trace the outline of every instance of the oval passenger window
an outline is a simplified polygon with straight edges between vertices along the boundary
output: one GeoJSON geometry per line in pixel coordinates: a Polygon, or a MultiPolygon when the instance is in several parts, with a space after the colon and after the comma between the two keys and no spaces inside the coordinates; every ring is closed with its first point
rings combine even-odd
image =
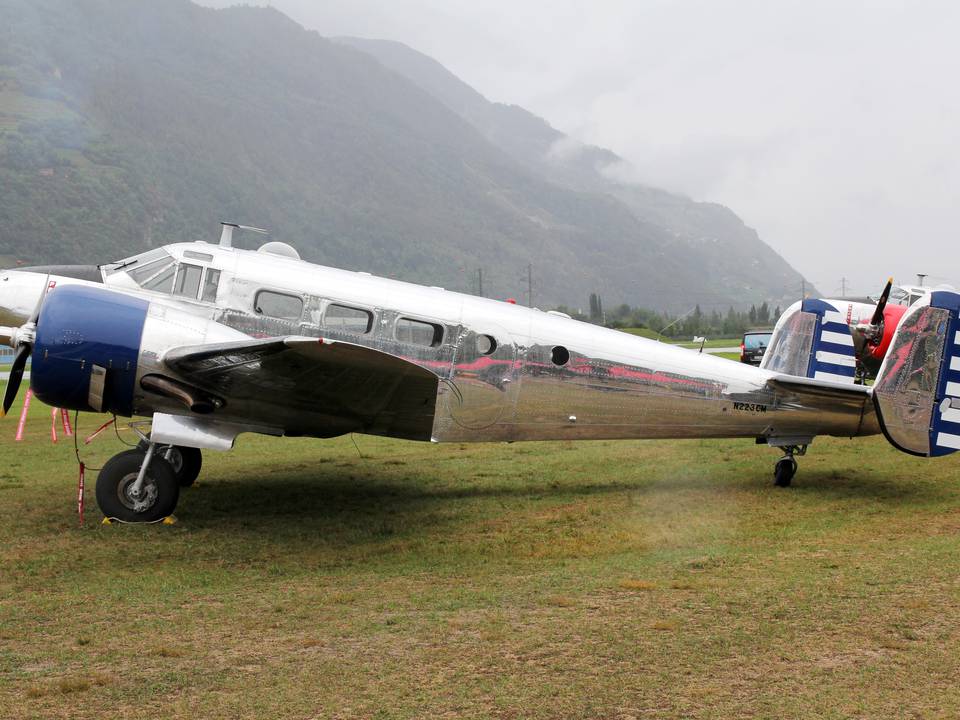
{"type": "Polygon", "coordinates": [[[551,359],[554,364],[558,366],[566,365],[570,358],[569,350],[562,346],[556,346],[552,348],[551,355],[551,359]]]}
{"type": "Polygon", "coordinates": [[[498,344],[495,338],[489,335],[481,334],[476,337],[476,348],[478,353],[482,355],[491,355],[497,350],[498,344]]]}

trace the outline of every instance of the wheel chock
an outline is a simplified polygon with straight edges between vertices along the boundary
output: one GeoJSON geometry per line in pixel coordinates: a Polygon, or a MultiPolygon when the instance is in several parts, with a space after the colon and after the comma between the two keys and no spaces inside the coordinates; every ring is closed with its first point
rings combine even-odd
{"type": "Polygon", "coordinates": [[[101,523],[101,525],[110,525],[114,524],[112,522],[109,518],[105,517],[104,517],[101,523]]]}
{"type": "Polygon", "coordinates": [[[162,524],[167,525],[172,525],[176,524],[177,520],[175,516],[171,515],[163,518],[162,524]]]}

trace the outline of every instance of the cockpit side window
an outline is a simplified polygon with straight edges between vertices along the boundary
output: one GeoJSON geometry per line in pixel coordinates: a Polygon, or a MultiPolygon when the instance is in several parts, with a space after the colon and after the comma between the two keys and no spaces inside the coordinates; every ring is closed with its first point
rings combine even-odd
{"type": "Polygon", "coordinates": [[[174,289],[174,294],[180,296],[193,299],[198,299],[203,268],[200,266],[184,263],[180,265],[174,289]]]}
{"type": "Polygon", "coordinates": [[[207,268],[206,273],[201,300],[205,302],[215,302],[217,294],[220,276],[220,271],[212,268],[207,268]]]}

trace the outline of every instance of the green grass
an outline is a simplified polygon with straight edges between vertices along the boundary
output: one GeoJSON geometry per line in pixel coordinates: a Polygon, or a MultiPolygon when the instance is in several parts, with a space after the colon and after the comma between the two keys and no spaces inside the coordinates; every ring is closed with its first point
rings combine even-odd
{"type": "MultiPolygon", "coordinates": [[[[94,471],[88,475],[86,525],[76,524],[76,466],[70,443],[49,443],[49,411],[37,404],[23,444],[12,443],[16,417],[0,421],[0,717],[337,718],[747,718],[952,717],[960,702],[960,489],[957,460],[924,461],[900,454],[879,438],[863,441],[817,440],[790,490],[772,487],[774,453],[747,441],[630,442],[434,445],[355,437],[325,441],[242,437],[232,454],[207,453],[199,485],[183,492],[175,526],[102,526],[93,499],[94,471]]],[[[123,446],[110,433],[82,451],[94,467],[123,446]]],[[[81,417],[83,435],[102,420],[81,417]]]]}

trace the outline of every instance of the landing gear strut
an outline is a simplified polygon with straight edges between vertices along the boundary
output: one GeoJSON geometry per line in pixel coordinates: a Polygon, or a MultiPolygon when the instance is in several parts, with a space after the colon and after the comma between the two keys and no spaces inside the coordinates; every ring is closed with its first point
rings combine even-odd
{"type": "Polygon", "coordinates": [[[807,446],[803,445],[797,446],[783,446],[784,456],[776,462],[774,473],[774,484],[779,487],[787,487],[791,485],[792,480],[796,473],[798,464],[794,456],[802,456],[806,454],[807,446]]]}
{"type": "MultiPolygon", "coordinates": [[[[180,487],[188,487],[193,485],[200,472],[202,464],[202,454],[200,449],[182,446],[167,445],[169,446],[157,446],[157,453],[165,459],[172,467],[180,487]]],[[[138,445],[138,449],[145,453],[149,450],[149,439],[143,439],[138,445]]]]}

